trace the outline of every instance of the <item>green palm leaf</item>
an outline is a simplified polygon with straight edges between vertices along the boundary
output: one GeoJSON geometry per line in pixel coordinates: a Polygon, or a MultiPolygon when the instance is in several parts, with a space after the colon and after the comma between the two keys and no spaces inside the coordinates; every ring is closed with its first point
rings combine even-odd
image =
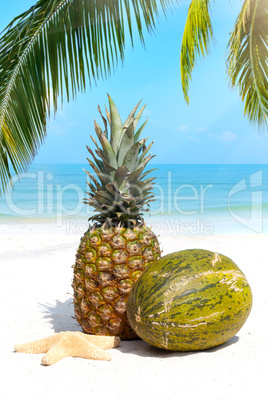
{"type": "Polygon", "coordinates": [[[209,11],[209,0],[192,0],[189,8],[183,36],[181,48],[181,75],[182,87],[185,100],[189,105],[189,100],[188,93],[193,69],[196,63],[197,56],[204,57],[207,55],[210,42],[213,37],[213,32],[209,11]]]}
{"type": "Polygon", "coordinates": [[[91,82],[108,76],[118,61],[124,59],[125,37],[125,27],[124,20],[126,16],[128,30],[133,45],[132,22],[133,18],[138,28],[140,39],[144,43],[143,32],[144,24],[148,32],[153,30],[160,6],[164,11],[172,4],[172,0],[93,0],[38,0],[33,7],[13,20],[0,36],[0,195],[4,192],[11,179],[11,167],[17,175],[25,170],[34,158],[46,135],[46,122],[50,115],[51,101],[55,113],[57,109],[58,97],[62,99],[66,90],[68,100],[79,91],[85,91],[87,78],[91,82]]]}
{"type": "Polygon", "coordinates": [[[238,87],[242,99],[245,103],[244,112],[252,123],[256,124],[260,127],[263,126],[267,127],[268,111],[268,0],[245,0],[242,8],[237,20],[228,45],[228,55],[227,64],[231,87],[238,87]]]}

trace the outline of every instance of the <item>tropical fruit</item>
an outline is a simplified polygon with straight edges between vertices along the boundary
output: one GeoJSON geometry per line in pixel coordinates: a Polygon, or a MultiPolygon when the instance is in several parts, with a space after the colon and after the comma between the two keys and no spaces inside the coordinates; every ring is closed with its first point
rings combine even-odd
{"type": "Polygon", "coordinates": [[[127,313],[130,324],[134,330],[143,340],[156,347],[178,351],[187,351],[207,349],[224,343],[236,334],[241,328],[249,315],[252,305],[252,295],[250,287],[243,273],[232,260],[223,255],[205,250],[193,249],[173,253],[165,256],[158,260],[147,270],[142,274],[130,292],[127,303],[127,313]]]}
{"type": "Polygon", "coordinates": [[[123,339],[132,339],[138,337],[128,323],[126,311],[126,299],[133,285],[144,270],[160,257],[159,243],[156,236],[145,224],[142,216],[144,211],[149,211],[145,208],[154,198],[152,193],[153,177],[145,178],[153,169],[145,171],[146,164],[154,157],[147,153],[153,144],[146,146],[146,139],[140,139],[141,133],[147,122],[146,120],[136,132],[137,126],[145,106],[136,114],[139,104],[131,112],[124,124],[112,99],[108,94],[110,112],[106,111],[107,121],[98,108],[105,127],[105,131],[95,122],[95,129],[100,145],[91,137],[96,147],[95,153],[88,147],[91,157],[88,162],[94,172],[87,172],[90,179],[88,197],[84,202],[94,208],[95,213],[90,219],[92,223],[82,238],[76,254],[73,281],[75,315],[84,332],[97,335],[108,335],[119,336],[123,339]],[[110,126],[110,138],[108,138],[108,122],[110,126]]]}

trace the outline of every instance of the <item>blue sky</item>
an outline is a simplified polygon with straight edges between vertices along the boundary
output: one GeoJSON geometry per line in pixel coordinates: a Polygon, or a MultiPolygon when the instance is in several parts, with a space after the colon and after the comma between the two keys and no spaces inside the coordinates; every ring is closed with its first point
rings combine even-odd
{"type": "MultiPolygon", "coordinates": [[[[225,64],[226,48],[230,33],[243,2],[239,0],[224,1],[220,0],[211,3],[215,42],[207,59],[199,62],[194,71],[190,91],[190,106],[185,103],[181,89],[179,60],[180,56],[180,46],[187,13],[190,1],[184,0],[173,11],[167,14],[167,19],[161,16],[155,35],[145,35],[146,49],[142,48],[137,36],[133,50],[128,42],[123,65],[119,64],[109,79],[98,81],[97,86],[88,87],[86,94],[78,94],[77,99],[69,103],[65,102],[58,112],[55,119],[52,113],[48,128],[48,135],[36,158],[34,163],[85,163],[87,155],[85,145],[93,145],[89,137],[94,133],[93,122],[94,118],[101,124],[97,109],[98,103],[102,109],[107,102],[107,92],[113,98],[124,120],[130,111],[141,98],[147,105],[143,115],[149,119],[144,135],[155,141],[152,151],[156,156],[153,163],[268,163],[268,133],[253,128],[244,116],[244,106],[236,90],[229,89],[225,64]]],[[[0,25],[1,30],[17,15],[35,3],[31,0],[12,0],[12,7],[6,2],[1,6],[0,25]]]]}

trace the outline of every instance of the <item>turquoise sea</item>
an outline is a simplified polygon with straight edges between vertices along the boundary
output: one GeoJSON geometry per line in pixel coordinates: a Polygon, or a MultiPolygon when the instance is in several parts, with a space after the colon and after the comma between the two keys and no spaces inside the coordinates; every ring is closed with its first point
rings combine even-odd
{"type": "MultiPolygon", "coordinates": [[[[156,168],[152,175],[156,177],[154,190],[156,199],[151,205],[151,213],[144,215],[145,221],[155,229],[165,234],[176,235],[201,235],[235,233],[268,233],[268,165],[195,165],[169,164],[155,165],[151,164],[149,168],[156,168]]],[[[87,176],[83,170],[88,168],[87,164],[35,165],[30,166],[28,173],[24,174],[20,181],[14,176],[14,186],[0,200],[0,219],[2,224],[23,222],[28,223],[55,223],[59,226],[67,223],[82,222],[86,223],[91,214],[92,210],[82,202],[87,190],[87,176]]]]}

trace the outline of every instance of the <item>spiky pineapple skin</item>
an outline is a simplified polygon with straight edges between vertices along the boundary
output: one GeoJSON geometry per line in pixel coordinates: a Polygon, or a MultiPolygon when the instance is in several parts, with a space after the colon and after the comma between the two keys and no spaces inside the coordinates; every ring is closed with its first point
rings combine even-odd
{"type": "Polygon", "coordinates": [[[96,335],[103,335],[120,336],[122,340],[139,338],[129,325],[126,312],[126,301],[131,288],[142,273],[146,269],[155,261],[160,258],[160,246],[156,236],[147,226],[138,226],[134,228],[110,227],[89,228],[82,238],[77,252],[74,267],[73,285],[74,293],[74,306],[76,318],[85,333],[96,335]]]}

